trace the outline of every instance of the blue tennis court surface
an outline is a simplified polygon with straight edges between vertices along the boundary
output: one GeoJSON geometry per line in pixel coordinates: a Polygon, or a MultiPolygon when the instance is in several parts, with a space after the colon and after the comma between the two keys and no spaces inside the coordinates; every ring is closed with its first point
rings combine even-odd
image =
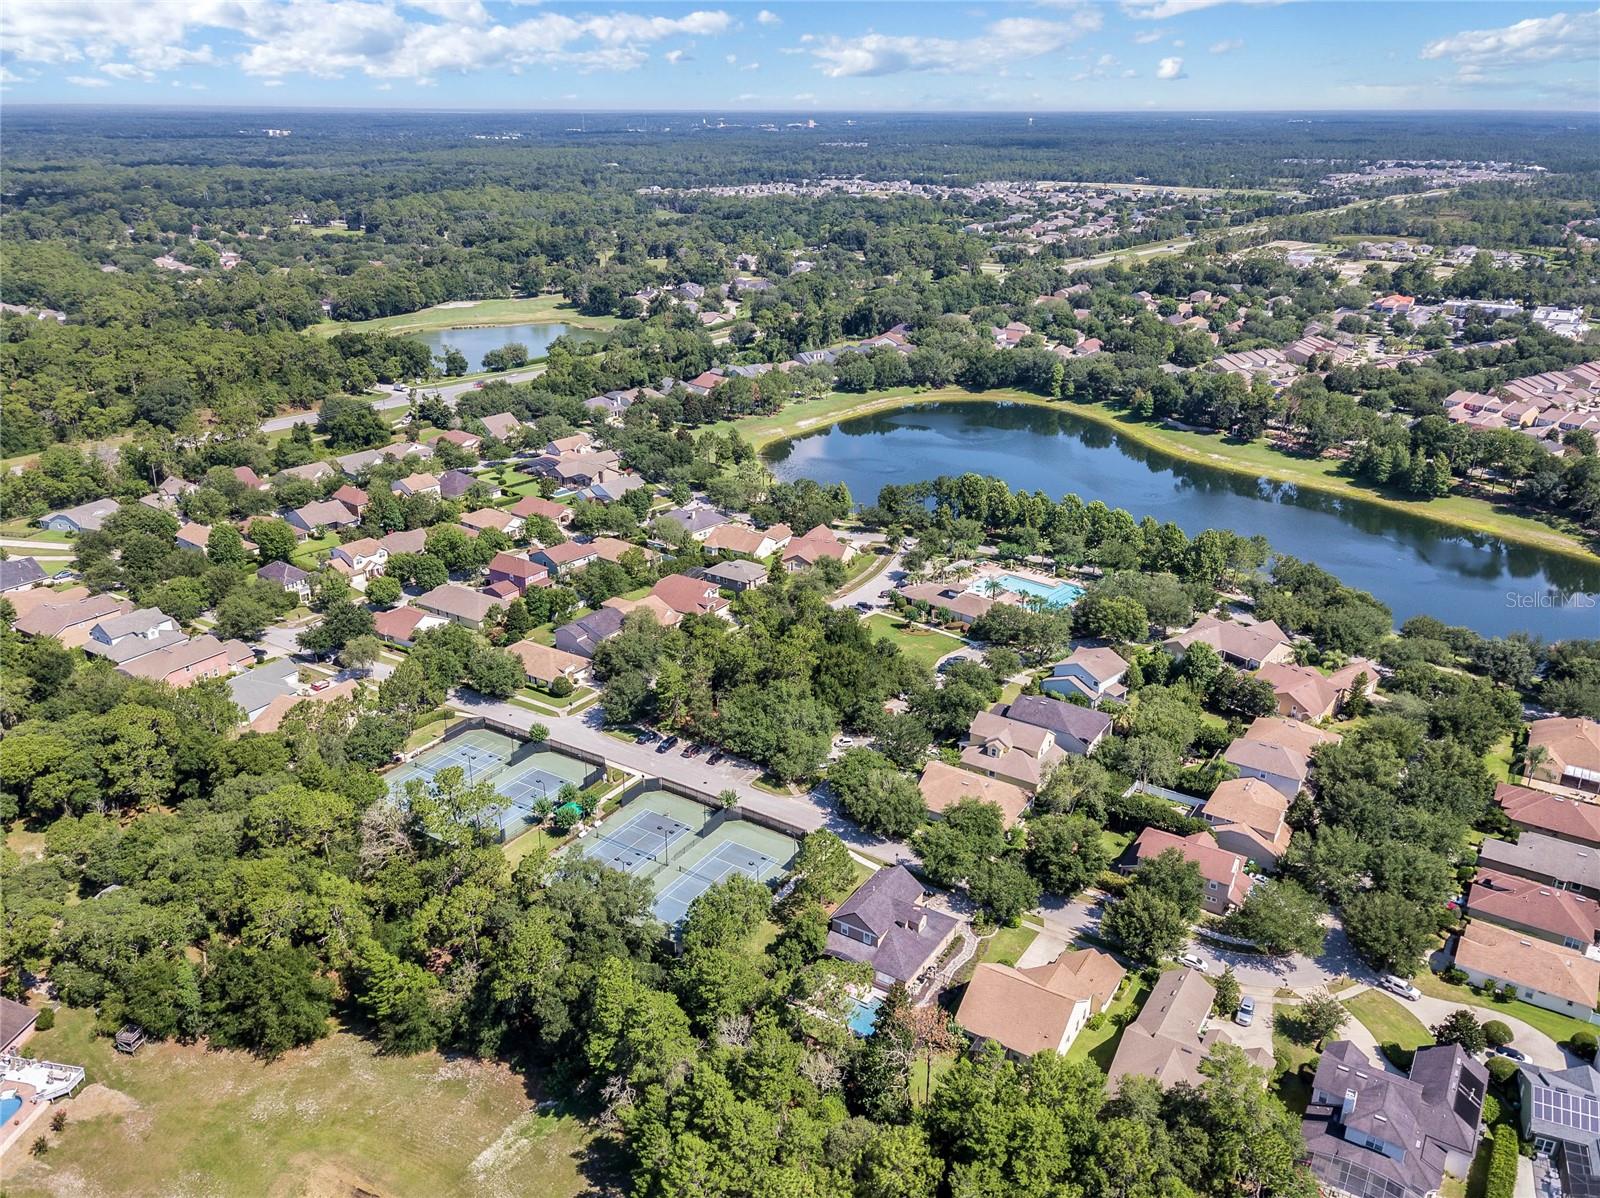
{"type": "Polygon", "coordinates": [[[659,892],[654,908],[654,916],[673,929],[683,920],[694,900],[714,886],[736,873],[758,880],[777,863],[775,859],[746,846],[732,841],[724,841],[711,852],[688,867],[678,867],[681,874],[659,892]]]}
{"type": "Polygon", "coordinates": [[[536,767],[529,767],[520,771],[498,777],[495,782],[495,791],[516,806],[530,810],[542,799],[548,798],[553,802],[561,790],[570,782],[555,773],[536,767]]]}
{"type": "Polygon", "coordinates": [[[647,808],[637,813],[622,825],[593,840],[583,842],[582,851],[588,856],[616,869],[632,874],[643,872],[670,852],[671,846],[690,834],[692,830],[688,825],[672,817],[647,808]]]}

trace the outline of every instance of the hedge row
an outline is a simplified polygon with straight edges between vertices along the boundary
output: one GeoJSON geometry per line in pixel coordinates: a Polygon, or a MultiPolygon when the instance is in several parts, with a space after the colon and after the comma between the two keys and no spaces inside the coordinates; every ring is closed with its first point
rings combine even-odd
{"type": "Polygon", "coordinates": [[[1514,1198],[1516,1186],[1519,1156],[1518,1134],[1511,1126],[1503,1124],[1495,1129],[1490,1161],[1486,1177],[1485,1198],[1514,1198]]]}

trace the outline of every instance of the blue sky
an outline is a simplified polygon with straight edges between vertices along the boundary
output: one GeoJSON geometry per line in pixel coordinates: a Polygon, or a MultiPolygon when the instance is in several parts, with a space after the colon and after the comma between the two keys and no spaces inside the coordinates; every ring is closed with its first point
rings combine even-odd
{"type": "Polygon", "coordinates": [[[1256,0],[1045,0],[1035,3],[639,3],[596,5],[493,0],[0,0],[0,85],[5,103],[59,102],[388,108],[846,110],[1558,109],[1595,112],[1600,106],[1600,9],[1563,4],[1256,0]]]}

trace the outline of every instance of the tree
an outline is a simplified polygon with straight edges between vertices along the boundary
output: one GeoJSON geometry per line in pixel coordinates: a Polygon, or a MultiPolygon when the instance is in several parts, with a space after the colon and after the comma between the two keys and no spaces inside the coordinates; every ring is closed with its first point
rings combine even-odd
{"type": "Polygon", "coordinates": [[[241,946],[223,948],[213,955],[211,966],[202,983],[204,1024],[211,1041],[221,1046],[247,1049],[265,1058],[273,1059],[290,1048],[310,1043],[326,1034],[333,989],[308,951],[283,945],[259,949],[241,946]]]}
{"type": "Polygon", "coordinates": [[[1083,596],[1073,610],[1073,631],[1077,636],[1102,639],[1114,643],[1136,642],[1145,639],[1149,629],[1149,619],[1145,608],[1135,599],[1118,595],[1100,595],[1092,592],[1083,596]]]}
{"type": "Polygon", "coordinates": [[[883,756],[869,749],[858,748],[847,751],[828,771],[828,781],[838,798],[841,809],[845,815],[872,833],[886,837],[901,838],[915,831],[925,819],[925,806],[917,785],[896,769],[883,756]]]}
{"type": "Polygon", "coordinates": [[[1141,862],[1133,874],[1129,889],[1151,891],[1172,902],[1187,921],[1198,918],[1202,905],[1204,890],[1204,882],[1198,863],[1188,859],[1177,849],[1171,848],[1141,862]]]}
{"type": "Polygon", "coordinates": [[[336,652],[353,639],[372,634],[374,625],[371,612],[348,601],[342,601],[328,606],[324,611],[320,622],[299,634],[298,642],[303,650],[317,654],[336,652]]]}
{"type": "Polygon", "coordinates": [[[1226,968],[1223,973],[1215,982],[1215,993],[1212,1009],[1214,1014],[1225,1017],[1231,1017],[1238,1009],[1242,996],[1241,987],[1231,966],[1226,968]]]}
{"type": "Polygon", "coordinates": [[[1494,1048],[1504,1047],[1511,1044],[1515,1038],[1511,1027],[1502,1021],[1492,1019],[1483,1023],[1482,1028],[1487,1046],[1494,1048]]]}
{"type": "Polygon", "coordinates": [[[1457,1008],[1437,1024],[1430,1029],[1435,1041],[1441,1045],[1457,1044],[1470,1054],[1482,1052],[1487,1046],[1489,1041],[1484,1026],[1471,1011],[1465,1008],[1457,1008]]]}
{"type": "Polygon", "coordinates": [[[367,400],[344,396],[330,396],[320,407],[317,431],[327,437],[330,446],[336,450],[353,450],[386,444],[392,435],[388,422],[367,400]]]}
{"type": "Polygon", "coordinates": [[[998,924],[1011,925],[1025,912],[1038,904],[1041,896],[1041,887],[1020,864],[1008,857],[980,857],[974,863],[966,876],[970,897],[998,924]]]}
{"type": "Polygon", "coordinates": [[[1319,1051],[1326,1040],[1336,1034],[1349,1020],[1349,1011],[1324,988],[1307,997],[1299,1009],[1298,1018],[1319,1051]]]}
{"type": "Polygon", "coordinates": [[[368,582],[366,596],[369,602],[383,608],[392,608],[399,602],[403,594],[402,587],[399,581],[386,575],[379,575],[368,582]]]}
{"type": "Polygon", "coordinates": [[[207,558],[215,565],[235,567],[243,566],[249,559],[242,536],[234,525],[227,523],[219,523],[210,528],[208,535],[206,549],[207,558]]]}
{"type": "Polygon", "coordinates": [[[1225,920],[1225,932],[1252,942],[1269,954],[1281,956],[1297,953],[1314,957],[1321,952],[1327,934],[1320,920],[1327,914],[1326,906],[1302,886],[1291,880],[1257,881],[1243,904],[1225,920]]]}
{"type": "Polygon", "coordinates": [[[1101,827],[1086,816],[1070,815],[1044,815],[1028,820],[1026,860],[1028,870],[1048,892],[1065,897],[1076,895],[1092,882],[1107,865],[1109,859],[1100,838],[1101,827]]]}
{"type": "Polygon", "coordinates": [[[475,649],[468,662],[466,680],[477,692],[492,698],[506,699],[519,692],[525,683],[526,675],[521,660],[511,653],[492,649],[486,646],[475,649]]]}
{"type": "Polygon", "coordinates": [[[257,518],[249,524],[250,539],[255,543],[258,558],[263,564],[275,561],[289,562],[298,544],[293,530],[287,522],[277,517],[257,518]]]}
{"type": "Polygon", "coordinates": [[[382,650],[382,644],[375,635],[362,635],[353,638],[344,645],[338,656],[338,663],[345,668],[361,674],[370,673],[371,667],[378,659],[382,650]]]}
{"type": "Polygon", "coordinates": [[[792,869],[798,879],[793,894],[795,901],[827,902],[842,895],[855,877],[855,868],[847,846],[834,832],[820,829],[808,834],[802,841],[792,869]]]}
{"type": "Polygon", "coordinates": [[[251,588],[239,587],[230,592],[217,606],[215,633],[218,637],[248,641],[258,640],[277,617],[279,613],[273,605],[251,588]]]}
{"type": "Polygon", "coordinates": [[[1345,903],[1342,913],[1346,931],[1353,945],[1376,968],[1409,976],[1432,945],[1438,921],[1418,904],[1398,894],[1385,891],[1371,890],[1358,893],[1345,903]]]}
{"type": "Polygon", "coordinates": [[[1122,944],[1130,956],[1143,963],[1154,964],[1174,956],[1183,949],[1190,936],[1190,922],[1176,903],[1148,887],[1130,886],[1124,896],[1111,903],[1102,920],[1101,929],[1109,937],[1122,944]]]}

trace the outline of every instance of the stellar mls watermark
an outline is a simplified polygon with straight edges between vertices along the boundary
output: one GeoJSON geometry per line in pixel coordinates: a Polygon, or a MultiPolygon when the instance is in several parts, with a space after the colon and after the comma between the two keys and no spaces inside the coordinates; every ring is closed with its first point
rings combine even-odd
{"type": "Polygon", "coordinates": [[[1516,609],[1594,609],[1600,606],[1600,594],[1580,591],[1567,591],[1551,588],[1540,592],[1525,592],[1509,591],[1505,593],[1506,607],[1516,609]]]}

